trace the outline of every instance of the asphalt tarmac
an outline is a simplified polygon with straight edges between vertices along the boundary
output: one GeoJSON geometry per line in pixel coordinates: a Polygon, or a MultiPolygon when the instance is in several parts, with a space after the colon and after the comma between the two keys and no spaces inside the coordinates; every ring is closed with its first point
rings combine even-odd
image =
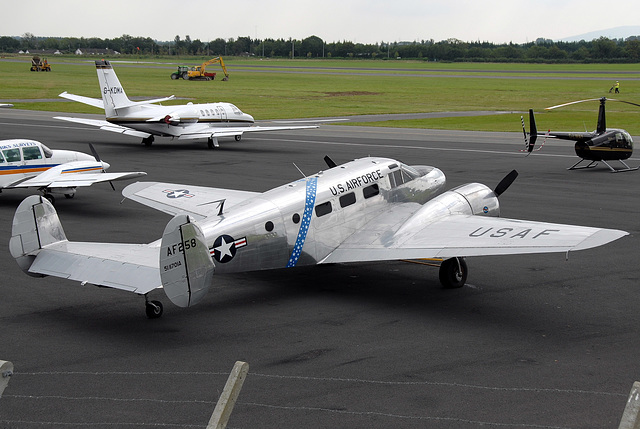
{"type": "MultiPolygon", "coordinates": [[[[640,379],[639,243],[640,171],[612,174],[605,166],[579,171],[566,171],[576,160],[571,142],[547,142],[542,150],[526,158],[521,152],[522,133],[482,133],[322,125],[318,130],[249,134],[239,142],[222,138],[220,149],[208,150],[205,141],[179,142],[160,138],[148,149],[137,139],[51,119],[56,113],[0,109],[0,138],[33,138],[54,148],[88,151],[90,141],[114,171],[147,171],[147,180],[262,191],[302,177],[326,168],[324,154],[338,163],[369,155],[387,156],[412,164],[435,165],[446,173],[449,187],[474,181],[494,186],[514,167],[521,175],[501,198],[502,216],[507,217],[623,229],[632,234],[606,246],[567,255],[561,254],[470,258],[468,285],[458,290],[442,290],[436,269],[408,262],[352,264],[218,276],[208,296],[192,309],[174,307],[160,290],[151,294],[166,304],[162,319],[147,320],[143,297],[54,278],[31,278],[22,273],[8,252],[12,214],[21,200],[35,191],[11,189],[0,194],[0,338],[0,360],[12,361],[16,370],[0,401],[0,428],[205,427],[235,361],[249,362],[250,370],[228,426],[235,428],[617,428],[633,382],[640,379]]],[[[169,216],[128,200],[121,204],[123,183],[116,181],[117,193],[104,183],[80,189],[73,199],[57,198],[56,206],[68,239],[80,241],[148,243],[160,237],[169,216]]],[[[628,164],[639,165],[637,154],[628,164]]]]}

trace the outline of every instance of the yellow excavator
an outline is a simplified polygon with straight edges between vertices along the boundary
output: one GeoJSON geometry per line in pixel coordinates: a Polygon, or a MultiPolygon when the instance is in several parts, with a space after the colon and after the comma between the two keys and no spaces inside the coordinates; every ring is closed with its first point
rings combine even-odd
{"type": "Polygon", "coordinates": [[[227,82],[229,79],[229,75],[221,57],[216,57],[205,62],[198,66],[191,67],[183,66],[179,66],[177,71],[173,72],[171,75],[171,79],[177,79],[181,78],[185,80],[202,80],[209,81],[215,79],[216,73],[207,72],[206,69],[207,66],[215,63],[219,63],[225,76],[222,80],[227,82]]]}

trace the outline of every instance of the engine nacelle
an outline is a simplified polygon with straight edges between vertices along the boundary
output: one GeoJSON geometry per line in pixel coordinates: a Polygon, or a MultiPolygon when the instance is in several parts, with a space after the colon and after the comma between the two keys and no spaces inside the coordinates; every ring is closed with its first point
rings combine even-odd
{"type": "Polygon", "coordinates": [[[448,191],[432,199],[426,203],[409,219],[402,226],[395,235],[396,237],[405,232],[410,233],[422,228],[425,225],[433,222],[445,216],[454,215],[472,215],[491,216],[496,217],[500,215],[499,203],[498,199],[493,190],[482,184],[478,183],[470,183],[458,187],[448,191]]]}
{"type": "Polygon", "coordinates": [[[163,122],[169,125],[173,125],[175,126],[179,124],[180,122],[180,117],[178,116],[167,115],[163,118],[163,122]]]}
{"type": "Polygon", "coordinates": [[[169,125],[176,126],[182,124],[190,124],[197,123],[200,117],[198,111],[193,108],[184,108],[176,110],[172,113],[166,115],[161,121],[169,125]]]}

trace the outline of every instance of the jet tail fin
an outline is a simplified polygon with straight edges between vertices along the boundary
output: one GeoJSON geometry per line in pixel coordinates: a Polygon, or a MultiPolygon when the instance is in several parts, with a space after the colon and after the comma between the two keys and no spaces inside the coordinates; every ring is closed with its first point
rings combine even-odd
{"type": "Polygon", "coordinates": [[[210,287],[215,267],[202,231],[196,221],[184,214],[178,214],[170,221],[165,228],[161,242],[160,259],[160,276],[165,293],[174,304],[181,307],[188,307],[194,305],[204,297],[210,287]]]}
{"type": "Polygon", "coordinates": [[[33,195],[24,199],[18,207],[14,215],[12,226],[12,233],[9,246],[11,255],[15,258],[21,269],[30,276],[35,274],[28,272],[39,250],[48,245],[67,240],[56,211],[52,204],[42,196],[33,195]]]}
{"type": "Polygon", "coordinates": [[[118,78],[109,61],[105,60],[95,61],[95,62],[100,88],[101,88],[103,104],[107,118],[118,116],[117,109],[127,107],[133,103],[127,96],[118,78]]]}

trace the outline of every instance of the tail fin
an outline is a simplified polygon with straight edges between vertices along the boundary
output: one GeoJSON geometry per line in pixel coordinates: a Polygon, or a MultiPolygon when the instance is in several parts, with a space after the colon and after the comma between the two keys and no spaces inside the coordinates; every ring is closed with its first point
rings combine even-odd
{"type": "Polygon", "coordinates": [[[533,150],[538,136],[537,129],[533,109],[529,109],[530,131],[528,134],[526,131],[523,117],[521,115],[521,120],[524,137],[525,143],[525,149],[520,152],[526,152],[531,153],[533,150]]]}
{"type": "Polygon", "coordinates": [[[118,117],[117,109],[130,106],[132,103],[127,96],[118,78],[109,61],[102,60],[100,61],[95,61],[99,83],[101,89],[106,118],[118,117]]]}
{"type": "Polygon", "coordinates": [[[67,240],[56,211],[52,204],[42,196],[32,195],[22,201],[15,212],[12,225],[12,234],[9,245],[11,254],[24,272],[30,275],[34,275],[28,271],[36,256],[39,249],[51,244],[67,240]]]}
{"type": "Polygon", "coordinates": [[[173,303],[181,307],[188,307],[194,305],[202,299],[210,287],[215,267],[201,229],[193,219],[186,215],[181,214],[175,216],[167,225],[162,237],[160,255],[160,274],[163,287],[166,294],[173,303]]]}
{"type": "Polygon", "coordinates": [[[606,121],[605,106],[606,98],[602,97],[600,100],[599,112],[598,116],[597,129],[596,131],[598,134],[603,133],[606,131],[606,121]]]}

